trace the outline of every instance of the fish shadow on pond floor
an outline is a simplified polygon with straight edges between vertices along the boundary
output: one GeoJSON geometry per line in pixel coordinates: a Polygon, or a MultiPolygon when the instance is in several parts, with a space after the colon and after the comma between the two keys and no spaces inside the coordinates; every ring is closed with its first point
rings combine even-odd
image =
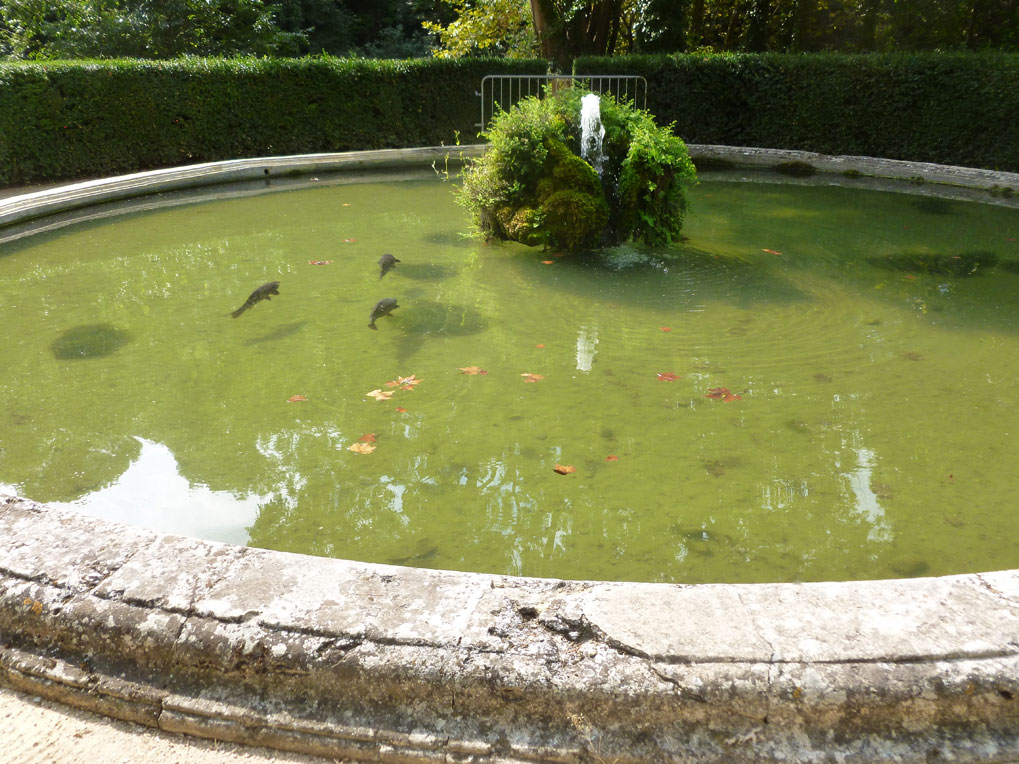
{"type": "Polygon", "coordinates": [[[393,270],[393,274],[416,281],[440,281],[452,278],[457,274],[458,270],[455,266],[444,264],[426,264],[401,262],[399,266],[393,270]]]}
{"type": "Polygon", "coordinates": [[[249,346],[284,339],[293,335],[302,330],[308,321],[300,321],[281,325],[273,330],[257,337],[251,338],[245,341],[244,344],[249,346]]]}
{"type": "Polygon", "coordinates": [[[402,336],[400,341],[398,354],[401,361],[411,357],[422,348],[423,341],[431,336],[467,336],[477,334],[486,330],[489,324],[488,318],[475,309],[457,304],[446,304],[431,300],[418,300],[414,299],[401,306],[399,315],[394,314],[393,321],[387,321],[385,328],[393,332],[399,332],[402,336]]]}
{"type": "Polygon", "coordinates": [[[50,345],[53,355],[59,360],[79,360],[109,356],[117,351],[132,339],[130,334],[108,323],[77,326],[67,330],[50,345]]]}

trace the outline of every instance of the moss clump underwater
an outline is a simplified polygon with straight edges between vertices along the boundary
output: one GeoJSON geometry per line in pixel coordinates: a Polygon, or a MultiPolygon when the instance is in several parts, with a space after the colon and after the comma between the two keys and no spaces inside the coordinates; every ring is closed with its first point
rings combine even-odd
{"type": "Polygon", "coordinates": [[[605,131],[601,175],[581,155],[581,101],[586,92],[578,88],[566,88],[542,98],[528,98],[498,115],[486,135],[490,145],[486,154],[466,167],[457,201],[471,213],[475,226],[487,236],[572,252],[614,245],[630,239],[661,247],[679,238],[687,207],[686,190],[696,182],[696,171],[683,141],[672,134],[671,127],[659,127],[648,113],[606,95],[600,96],[600,118],[605,131]]]}

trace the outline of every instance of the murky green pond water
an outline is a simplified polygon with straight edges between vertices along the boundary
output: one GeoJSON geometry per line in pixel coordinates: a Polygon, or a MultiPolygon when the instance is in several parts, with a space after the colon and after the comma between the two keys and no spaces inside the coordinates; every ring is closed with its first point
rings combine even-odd
{"type": "Polygon", "coordinates": [[[684,244],[663,252],[630,247],[597,256],[558,259],[537,251],[462,239],[465,223],[448,183],[421,180],[309,185],[293,190],[143,211],[58,228],[0,244],[0,483],[28,497],[162,530],[290,551],[420,566],[556,577],[688,582],[850,579],[943,574],[1019,566],[1019,210],[975,203],[843,188],[760,182],[703,181],[694,191],[684,244]],[[280,295],[230,319],[255,286],[278,279],[280,295]],[[368,329],[370,307],[383,297],[396,297],[401,307],[368,329]],[[377,260],[386,251],[403,261],[380,282],[377,260]]]}

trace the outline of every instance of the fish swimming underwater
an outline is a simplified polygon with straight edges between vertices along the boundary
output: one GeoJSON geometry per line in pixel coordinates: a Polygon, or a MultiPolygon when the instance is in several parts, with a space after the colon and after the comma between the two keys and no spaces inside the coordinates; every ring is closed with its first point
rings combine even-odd
{"type": "Polygon", "coordinates": [[[393,268],[395,264],[401,262],[400,260],[396,258],[391,254],[385,253],[380,258],[378,262],[380,269],[380,279],[384,277],[388,271],[393,268]]]}
{"type": "Polygon", "coordinates": [[[280,281],[273,281],[262,285],[252,292],[245,303],[241,307],[229,314],[234,318],[238,317],[244,312],[262,300],[270,300],[272,295],[279,295],[278,289],[280,281]]]}
{"type": "Polygon", "coordinates": [[[377,329],[375,323],[376,319],[390,314],[395,309],[399,307],[395,298],[384,298],[376,303],[372,309],[370,315],[370,319],[369,328],[373,329],[377,329]]]}

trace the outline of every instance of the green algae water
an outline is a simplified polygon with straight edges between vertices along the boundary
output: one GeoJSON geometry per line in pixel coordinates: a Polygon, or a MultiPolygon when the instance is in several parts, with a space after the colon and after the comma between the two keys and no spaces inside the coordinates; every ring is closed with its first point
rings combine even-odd
{"type": "Polygon", "coordinates": [[[449,183],[429,179],[302,183],[289,190],[135,210],[13,238],[0,245],[0,404],[0,488],[102,517],[171,532],[295,552],[405,565],[553,577],[683,582],[842,580],[970,572],[1019,566],[1019,414],[1019,209],[965,201],[832,186],[787,184],[756,175],[749,181],[703,179],[693,192],[684,242],[662,251],[632,246],[573,258],[462,237],[467,225],[449,183]],[[230,318],[257,286],[278,280],[280,294],[230,318]],[[388,296],[401,307],[368,328],[371,306],[388,296]],[[387,251],[402,261],[381,280],[377,260],[387,251]]]}

